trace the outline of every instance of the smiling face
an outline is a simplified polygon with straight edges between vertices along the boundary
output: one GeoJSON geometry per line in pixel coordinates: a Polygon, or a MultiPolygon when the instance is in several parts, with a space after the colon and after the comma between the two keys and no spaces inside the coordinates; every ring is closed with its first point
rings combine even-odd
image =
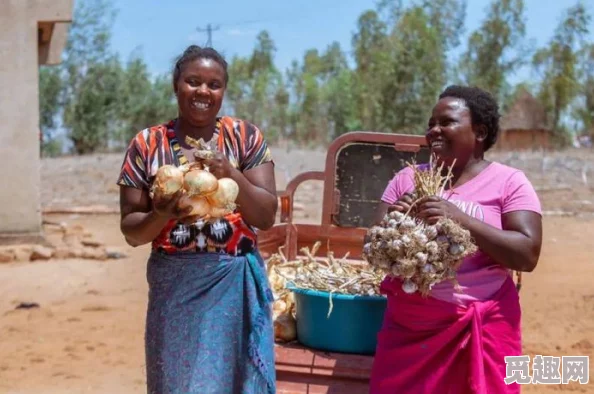
{"type": "Polygon", "coordinates": [[[473,156],[477,149],[482,149],[482,142],[486,134],[482,126],[477,127],[473,126],[471,114],[464,100],[451,97],[446,97],[439,100],[433,109],[432,115],[428,123],[426,138],[428,144],[435,155],[449,167],[455,158],[458,165],[465,165],[473,156]]]}
{"type": "Polygon", "coordinates": [[[205,127],[209,126],[214,122],[222,104],[225,90],[225,71],[221,65],[215,61],[211,59],[198,58],[185,64],[182,68],[180,75],[174,86],[174,90],[177,97],[179,111],[182,118],[191,125],[195,127],[205,127]]]}

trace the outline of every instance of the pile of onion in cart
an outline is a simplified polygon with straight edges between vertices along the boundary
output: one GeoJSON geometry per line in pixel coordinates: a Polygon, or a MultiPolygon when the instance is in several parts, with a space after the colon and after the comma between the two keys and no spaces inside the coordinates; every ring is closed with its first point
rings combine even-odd
{"type": "MultiPolygon", "coordinates": [[[[156,195],[166,199],[172,196],[182,189],[183,194],[178,203],[178,209],[183,210],[191,206],[192,210],[187,216],[186,220],[195,220],[214,221],[232,212],[236,209],[235,201],[239,192],[238,184],[232,178],[225,178],[217,179],[200,160],[180,166],[170,165],[163,165],[158,169],[150,191],[151,199],[156,195]]],[[[207,146],[202,139],[196,140],[188,136],[185,142],[198,149],[197,155],[201,159],[208,159],[214,156],[214,151],[207,146]]]]}
{"type": "MultiPolygon", "coordinates": [[[[409,212],[392,211],[385,216],[379,225],[371,227],[367,233],[369,242],[364,245],[363,256],[372,265],[379,268],[389,277],[402,279],[402,290],[410,294],[420,292],[422,296],[427,296],[435,284],[445,280],[451,280],[458,291],[459,285],[456,279],[456,271],[464,258],[476,252],[477,248],[469,232],[450,218],[441,218],[434,226],[416,218],[409,212]]],[[[442,196],[447,185],[451,179],[451,169],[444,175],[443,162],[439,167],[435,164],[432,156],[429,165],[425,167],[419,167],[414,162],[408,164],[414,172],[415,198],[410,211],[414,210],[415,206],[421,199],[431,196],[442,196]]]]}
{"type": "Polygon", "coordinates": [[[380,294],[379,287],[384,275],[381,270],[368,264],[364,261],[348,259],[348,254],[340,259],[335,258],[333,252],[328,251],[327,258],[323,258],[315,256],[322,243],[316,242],[310,251],[307,247],[301,249],[302,255],[298,256],[296,261],[287,261],[281,250],[267,261],[268,278],[274,295],[273,313],[275,340],[279,342],[288,342],[296,339],[295,301],[293,294],[287,287],[288,282],[292,287],[329,292],[329,316],[332,310],[332,294],[337,293],[341,294],[379,296],[380,294]]]}

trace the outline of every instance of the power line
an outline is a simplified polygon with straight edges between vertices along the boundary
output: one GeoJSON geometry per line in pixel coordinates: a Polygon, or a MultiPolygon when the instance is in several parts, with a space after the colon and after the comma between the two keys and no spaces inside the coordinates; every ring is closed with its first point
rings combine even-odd
{"type": "Polygon", "coordinates": [[[207,41],[206,46],[208,47],[212,47],[212,32],[220,29],[220,25],[213,27],[209,22],[206,27],[205,29],[201,28],[197,28],[195,29],[199,32],[206,32],[207,34],[207,41]]]}
{"type": "Polygon", "coordinates": [[[248,20],[229,22],[220,23],[214,26],[210,23],[206,24],[206,28],[196,28],[196,32],[207,32],[207,39],[206,46],[212,47],[212,33],[215,31],[220,30],[221,26],[240,26],[254,24],[264,24],[273,22],[280,23],[285,23],[289,21],[296,21],[306,16],[304,15],[300,17],[293,16],[282,18],[268,18],[264,19],[248,20]]]}

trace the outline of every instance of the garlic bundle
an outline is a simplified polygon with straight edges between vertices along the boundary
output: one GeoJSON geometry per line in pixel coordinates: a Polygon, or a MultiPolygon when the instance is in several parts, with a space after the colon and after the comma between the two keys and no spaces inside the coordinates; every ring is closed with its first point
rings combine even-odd
{"type": "MultiPolygon", "coordinates": [[[[380,224],[369,229],[367,233],[370,241],[363,246],[363,257],[372,265],[378,267],[390,277],[403,279],[402,289],[409,294],[418,291],[424,296],[428,295],[433,285],[444,280],[451,280],[457,288],[456,271],[464,258],[474,253],[478,250],[471,237],[470,232],[449,218],[442,218],[434,225],[430,225],[407,214],[395,211],[384,216],[380,224]]],[[[433,157],[427,170],[421,170],[415,164],[411,164],[414,174],[416,200],[413,206],[424,197],[443,194],[446,183],[451,180],[451,167],[447,176],[443,176],[443,164],[439,168],[433,165],[433,157]]]]}
{"type": "Polygon", "coordinates": [[[428,294],[434,284],[449,279],[455,282],[455,272],[463,258],[475,252],[477,248],[472,242],[468,231],[463,229],[449,218],[441,219],[436,225],[429,225],[394,210],[385,216],[379,226],[374,226],[369,229],[370,242],[364,245],[363,256],[370,264],[381,269],[389,276],[403,279],[403,290],[408,293],[419,291],[424,295],[428,294]]]}

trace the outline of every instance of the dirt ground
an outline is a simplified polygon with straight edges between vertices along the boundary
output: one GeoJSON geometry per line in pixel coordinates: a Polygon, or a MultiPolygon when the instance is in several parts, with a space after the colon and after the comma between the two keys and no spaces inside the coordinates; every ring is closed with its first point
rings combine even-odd
{"type": "MultiPolygon", "coordinates": [[[[91,215],[45,213],[44,220],[82,226],[104,244],[116,247],[128,256],[122,259],[105,261],[74,259],[0,264],[0,393],[127,393],[145,393],[143,333],[147,293],[145,265],[149,250],[147,246],[134,249],[126,245],[119,231],[119,216],[114,213],[91,215]],[[22,302],[39,303],[39,308],[15,309],[22,302]]],[[[494,159],[524,169],[538,190],[545,210],[543,251],[538,267],[532,274],[525,274],[521,294],[525,354],[558,356],[579,355],[594,356],[594,261],[590,232],[594,229],[594,199],[588,177],[590,168],[594,168],[594,153],[565,152],[547,155],[545,159],[534,154],[493,154],[494,159]]],[[[122,155],[98,155],[86,157],[43,160],[42,167],[43,208],[46,212],[91,205],[106,212],[117,209],[117,188],[113,186],[121,161],[122,155]]],[[[324,152],[276,149],[274,153],[277,160],[278,189],[283,189],[288,180],[303,171],[323,169],[324,152]]],[[[319,221],[321,186],[316,183],[308,184],[298,191],[296,219],[302,221],[319,221]]],[[[584,386],[574,382],[568,385],[526,385],[522,391],[527,393],[570,392],[594,393],[594,382],[584,386]]]]}

